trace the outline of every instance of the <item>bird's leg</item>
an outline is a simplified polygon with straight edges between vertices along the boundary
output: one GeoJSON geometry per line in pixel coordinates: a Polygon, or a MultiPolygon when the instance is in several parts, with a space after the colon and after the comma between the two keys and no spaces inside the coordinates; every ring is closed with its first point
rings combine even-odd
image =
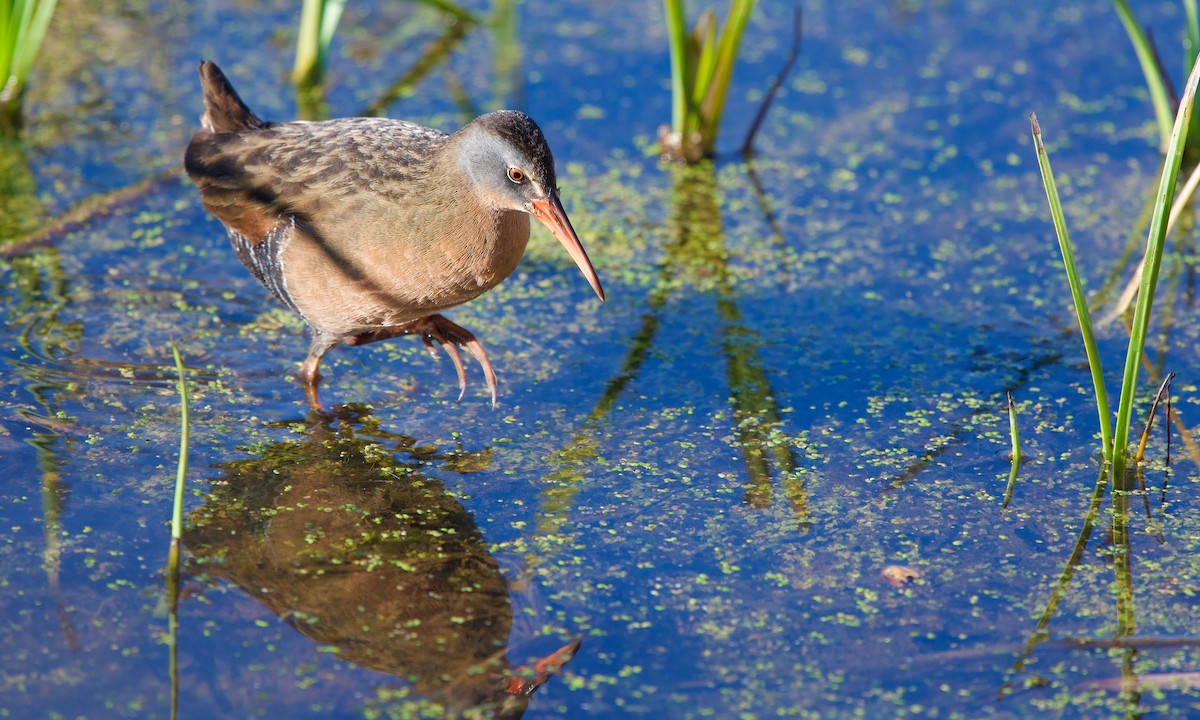
{"type": "Polygon", "coordinates": [[[493,408],[497,405],[497,378],[489,357],[481,344],[472,333],[441,315],[435,314],[401,325],[384,328],[346,338],[345,343],[349,345],[361,345],[404,335],[419,335],[432,356],[438,358],[434,343],[436,342],[450,358],[455,367],[460,391],[459,400],[464,396],[466,387],[466,376],[458,346],[466,349],[480,364],[484,372],[486,382],[491,394],[493,408]]]}
{"type": "Polygon", "coordinates": [[[310,410],[317,412],[323,411],[318,395],[318,383],[321,377],[319,370],[321,358],[340,342],[339,338],[314,329],[309,354],[303,362],[297,377],[303,387],[310,410]]]}
{"type": "Polygon", "coordinates": [[[516,695],[525,696],[531,695],[536,689],[546,683],[550,676],[554,675],[574,657],[581,645],[581,640],[576,640],[548,656],[537,661],[532,668],[522,667],[511,677],[506,688],[506,692],[516,695]]]}

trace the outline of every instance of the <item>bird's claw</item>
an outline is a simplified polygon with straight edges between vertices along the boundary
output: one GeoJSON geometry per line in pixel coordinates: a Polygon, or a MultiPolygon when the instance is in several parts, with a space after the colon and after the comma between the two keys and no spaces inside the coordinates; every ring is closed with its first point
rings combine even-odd
{"type": "Polygon", "coordinates": [[[439,359],[435,345],[435,341],[450,358],[455,368],[460,393],[457,400],[461,401],[465,394],[466,386],[466,378],[465,369],[459,352],[456,345],[445,337],[437,327],[426,330],[422,335],[422,339],[431,355],[435,360],[439,359]]]}
{"type": "Polygon", "coordinates": [[[428,350],[436,358],[435,341],[450,358],[455,367],[460,392],[459,401],[465,396],[466,384],[466,374],[458,347],[464,348],[477,360],[484,372],[486,384],[490,392],[493,408],[497,406],[497,378],[489,357],[481,344],[471,332],[440,315],[434,315],[417,321],[410,326],[413,333],[419,333],[428,350]]]}
{"type": "MultiPolygon", "coordinates": [[[[497,378],[489,357],[481,344],[471,332],[440,315],[433,315],[402,325],[392,326],[348,337],[343,341],[349,345],[362,345],[403,335],[419,335],[428,351],[435,360],[439,358],[435,342],[448,355],[454,365],[460,390],[459,401],[464,397],[466,388],[466,375],[459,347],[466,349],[481,365],[491,396],[493,409],[497,406],[497,378]]],[[[321,355],[309,356],[301,375],[311,368],[311,376],[316,374],[316,365],[321,355]]],[[[310,406],[316,402],[315,380],[304,379],[307,394],[311,386],[310,406]]]]}

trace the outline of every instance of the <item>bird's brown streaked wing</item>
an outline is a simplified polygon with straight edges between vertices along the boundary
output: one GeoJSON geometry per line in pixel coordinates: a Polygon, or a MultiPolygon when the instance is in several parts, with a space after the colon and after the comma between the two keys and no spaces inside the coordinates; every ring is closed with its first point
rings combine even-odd
{"type": "Polygon", "coordinates": [[[281,180],[255,172],[247,163],[248,155],[254,152],[253,144],[245,142],[243,135],[217,134],[202,130],[195,134],[185,153],[185,168],[200,190],[204,207],[222,222],[231,233],[235,233],[252,245],[261,242],[283,222],[288,213],[287,204],[280,199],[284,186],[281,180]]]}
{"type": "Polygon", "coordinates": [[[195,134],[184,157],[188,174],[199,187],[206,208],[230,229],[257,243],[287,215],[310,221],[315,215],[312,210],[320,205],[327,216],[336,215],[339,200],[353,194],[373,193],[393,199],[395,194],[410,191],[420,177],[430,172],[428,157],[448,137],[441,133],[406,122],[372,118],[352,118],[321,123],[286,123],[239,133],[214,133],[202,130],[195,134]]]}

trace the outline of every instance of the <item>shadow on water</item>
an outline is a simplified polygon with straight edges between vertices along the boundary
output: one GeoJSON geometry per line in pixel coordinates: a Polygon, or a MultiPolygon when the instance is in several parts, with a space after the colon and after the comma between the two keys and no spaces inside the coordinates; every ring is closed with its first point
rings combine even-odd
{"type": "MultiPolygon", "coordinates": [[[[365,116],[383,116],[396,101],[412,94],[420,83],[455,51],[474,27],[477,21],[471,15],[461,15],[448,24],[441,35],[429,43],[420,57],[410,68],[383,91],[378,98],[366,106],[359,114],[365,116]]],[[[451,82],[453,88],[458,84],[451,82]]]]}
{"type": "MultiPolygon", "coordinates": [[[[483,470],[491,463],[491,450],[445,452],[418,444],[412,438],[383,431],[363,407],[340,408],[337,418],[320,421],[299,439],[267,444],[253,458],[226,463],[204,505],[192,513],[184,541],[191,554],[191,573],[232,582],[312,641],[334,647],[339,658],[407,680],[416,694],[458,715],[518,718],[523,714],[532,693],[575,654],[579,642],[571,643],[527,668],[512,668],[505,655],[514,631],[514,603],[509,587],[470,512],[437,481],[423,474],[432,464],[456,474],[483,470]]],[[[525,630],[517,625],[513,642],[520,643],[525,630]]]]}
{"type": "MultiPolygon", "coordinates": [[[[715,319],[724,361],[737,450],[741,453],[746,474],[743,502],[753,508],[767,508],[778,490],[805,531],[811,520],[806,490],[798,476],[795,451],[781,428],[781,415],[759,352],[762,338],[743,321],[725,244],[715,166],[710,160],[691,165],[671,165],[672,199],[670,216],[671,240],[663,252],[655,285],[648,296],[647,307],[619,373],[606,382],[600,398],[573,439],[550,459],[559,468],[544,479],[542,532],[554,533],[563,522],[585,477],[585,466],[597,458],[604,424],[625,389],[637,377],[657,341],[662,320],[671,302],[690,296],[711,297],[716,303],[715,319]]],[[[762,207],[770,224],[774,219],[766,205],[762,207]]]]}
{"type": "MultiPolygon", "coordinates": [[[[426,45],[416,61],[361,110],[356,115],[373,117],[386,115],[394,103],[413,94],[418,86],[435,70],[446,62],[481,21],[473,14],[452,2],[428,3],[440,13],[442,31],[426,45]]],[[[511,84],[509,80],[521,55],[512,53],[511,33],[515,33],[515,13],[510,2],[497,2],[494,19],[488,21],[496,31],[497,63],[497,91],[502,93],[511,84]]],[[[329,118],[329,108],[325,99],[326,89],[323,68],[320,73],[305,78],[297,83],[297,113],[300,120],[324,120],[329,118]]],[[[470,102],[463,91],[461,80],[447,73],[447,90],[470,117],[474,116],[470,102]]]]}
{"type": "MultiPolygon", "coordinates": [[[[60,315],[69,302],[69,286],[59,252],[53,248],[35,257],[18,258],[6,264],[7,284],[14,288],[18,301],[7,309],[6,325],[15,329],[19,348],[29,362],[8,358],[14,370],[25,382],[25,389],[34,400],[37,409],[22,408],[16,412],[21,420],[41,429],[31,433],[26,442],[34,448],[41,480],[43,548],[43,566],[64,637],[72,651],[79,648],[76,629],[67,611],[60,584],[62,549],[62,518],[70,496],[70,488],[63,480],[62,471],[72,450],[70,426],[60,411],[61,395],[70,384],[41,371],[45,362],[78,354],[83,332],[82,323],[64,321],[60,315]]],[[[37,185],[20,142],[0,139],[0,238],[19,237],[42,222],[44,213],[37,196],[37,185]]]]}
{"type": "Polygon", "coordinates": [[[37,197],[37,182],[21,141],[0,135],[0,241],[25,235],[39,226],[43,212],[37,197]]]}

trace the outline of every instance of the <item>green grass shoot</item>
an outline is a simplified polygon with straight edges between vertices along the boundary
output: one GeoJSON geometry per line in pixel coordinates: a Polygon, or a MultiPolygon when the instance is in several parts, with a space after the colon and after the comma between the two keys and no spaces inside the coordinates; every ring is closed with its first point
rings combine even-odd
{"type": "Polygon", "coordinates": [[[190,440],[190,422],[189,399],[183,362],[177,347],[172,341],[171,345],[178,376],[177,385],[181,401],[180,445],[174,495],[171,529],[173,544],[178,543],[182,535],[184,494],[188,467],[188,459],[190,440]]]}
{"type": "Polygon", "coordinates": [[[739,53],[747,21],[755,4],[754,0],[732,0],[724,23],[718,31],[715,14],[709,10],[701,14],[692,32],[687,30],[683,0],[664,0],[672,71],[672,121],[669,133],[660,133],[660,142],[666,155],[692,163],[713,154],[733,72],[739,53]]]}
{"type": "Polygon", "coordinates": [[[1192,116],[1192,108],[1200,76],[1200,63],[1194,63],[1168,139],[1167,151],[1151,217],[1141,282],[1137,298],[1121,384],[1120,398],[1115,422],[1110,417],[1103,373],[1081,280],[1076,269],[1060,201],[1036,116],[1030,115],[1031,125],[1040,170],[1074,302],[1093,380],[1100,426],[1104,459],[1111,464],[1114,489],[1126,489],[1127,446],[1141,358],[1144,350],[1167,230],[1168,221],[1192,116]]]}
{"type": "Polygon", "coordinates": [[[1010,391],[1007,395],[1007,406],[1009,422],[1011,451],[1011,469],[1002,504],[1002,508],[1006,508],[1011,500],[1016,482],[1021,459],[1019,432],[1015,404],[1010,391]]]}
{"type": "Polygon", "coordinates": [[[20,105],[28,77],[46,34],[58,0],[0,0],[0,106],[8,118],[19,117],[20,105]]]}

